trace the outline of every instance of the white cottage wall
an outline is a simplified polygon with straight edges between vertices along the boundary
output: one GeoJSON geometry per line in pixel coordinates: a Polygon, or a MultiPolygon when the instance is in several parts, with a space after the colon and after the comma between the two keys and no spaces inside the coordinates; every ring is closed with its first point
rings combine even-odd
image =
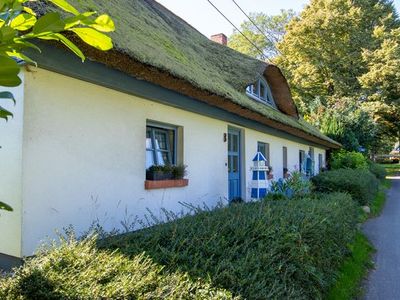
{"type": "Polygon", "coordinates": [[[21,212],[22,190],[22,152],[23,130],[24,86],[24,75],[21,71],[20,76],[23,83],[19,86],[15,88],[1,88],[5,90],[12,92],[16,101],[15,107],[11,101],[0,98],[1,106],[10,111],[15,115],[11,118],[7,122],[1,118],[0,122],[0,179],[0,200],[8,204],[13,208],[13,212],[0,211],[0,234],[1,238],[0,247],[0,252],[12,256],[21,257],[21,212]]]}
{"type": "MultiPolygon", "coordinates": [[[[45,236],[54,237],[55,231],[71,224],[79,234],[88,229],[92,222],[96,221],[106,229],[123,228],[121,221],[129,225],[137,215],[141,218],[150,210],[158,217],[162,216],[161,208],[178,212],[184,208],[179,202],[212,206],[221,200],[226,201],[228,190],[227,157],[227,144],[223,137],[230,126],[242,129],[243,178],[242,193],[244,198],[249,199],[252,159],[257,149],[257,141],[270,143],[271,162],[275,179],[282,177],[282,147],[286,146],[288,150],[288,167],[291,172],[298,167],[299,150],[308,151],[309,146],[225,122],[161,104],[41,69],[26,74],[26,98],[25,109],[23,151],[23,190],[22,255],[31,255],[45,236]],[[153,190],[144,190],[146,124],[148,120],[183,127],[183,159],[188,168],[188,187],[153,190]]],[[[316,157],[324,149],[315,148],[316,157]]]]}
{"type": "MultiPolygon", "coordinates": [[[[295,142],[282,138],[263,133],[250,129],[243,129],[246,133],[245,159],[246,167],[245,177],[246,187],[246,191],[245,196],[248,201],[250,198],[252,174],[251,169],[253,165],[252,160],[257,150],[257,143],[260,142],[269,143],[270,147],[270,164],[272,167],[274,176],[274,180],[276,180],[283,177],[283,146],[287,147],[287,162],[289,173],[299,169],[299,151],[302,150],[308,153],[310,145],[295,142]]],[[[325,150],[321,148],[314,148],[315,154],[315,163],[316,167],[315,174],[318,174],[318,154],[323,152],[323,157],[325,157],[325,150]]]]}
{"type": "Polygon", "coordinates": [[[46,235],[54,237],[54,230],[72,224],[78,233],[87,230],[92,222],[96,220],[106,229],[121,228],[121,221],[131,222],[136,215],[143,217],[149,208],[156,216],[161,216],[161,207],[178,212],[184,208],[178,201],[200,205],[205,204],[212,206],[225,197],[228,189],[226,160],[227,146],[223,139],[223,135],[226,131],[226,123],[153,102],[44,70],[38,69],[26,75],[26,111],[24,141],[24,159],[23,182],[24,186],[23,243],[23,255],[30,255],[46,235]],[[185,187],[154,190],[144,190],[145,172],[145,154],[146,120],[158,121],[183,127],[184,137],[184,162],[188,167],[189,186],[185,187]]]}

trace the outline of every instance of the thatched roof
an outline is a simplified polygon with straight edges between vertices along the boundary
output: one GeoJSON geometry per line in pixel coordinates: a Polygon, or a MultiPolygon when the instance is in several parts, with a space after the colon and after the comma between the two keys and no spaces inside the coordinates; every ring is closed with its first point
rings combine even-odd
{"type": "Polygon", "coordinates": [[[114,44],[114,50],[106,52],[98,51],[79,43],[88,58],[98,61],[136,77],[141,78],[242,116],[281,130],[325,146],[337,148],[339,144],[325,136],[305,122],[298,118],[297,109],[291,97],[290,90],[285,78],[277,67],[242,54],[227,47],[211,41],[183,20],[155,1],[151,0],[70,0],[79,10],[93,10],[104,13],[108,13],[113,19],[116,25],[116,31],[111,34],[114,44]],[[279,111],[267,105],[253,100],[246,96],[245,88],[262,76],[266,77],[269,83],[279,111]]]}

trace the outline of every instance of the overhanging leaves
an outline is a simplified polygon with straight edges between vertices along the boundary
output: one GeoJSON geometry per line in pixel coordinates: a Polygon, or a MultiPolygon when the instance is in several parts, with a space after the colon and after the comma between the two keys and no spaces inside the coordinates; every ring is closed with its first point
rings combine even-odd
{"type": "Polygon", "coordinates": [[[4,92],[0,92],[0,99],[9,99],[13,101],[15,105],[16,103],[15,99],[12,93],[7,91],[2,91],[4,92]]]}
{"type": "Polygon", "coordinates": [[[78,15],[79,13],[79,11],[66,1],[64,0],[50,0],[48,1],[59,7],[65,11],[71,13],[75,15],[78,15]]]}
{"type": "Polygon", "coordinates": [[[0,201],[0,210],[13,211],[12,207],[5,203],[0,201]]]}
{"type": "Polygon", "coordinates": [[[5,119],[7,122],[9,117],[13,117],[13,114],[9,111],[0,106],[0,119],[5,119]]]}
{"type": "Polygon", "coordinates": [[[20,69],[18,64],[11,58],[3,56],[0,56],[0,84],[1,86],[5,86],[12,87],[17,86],[21,83],[21,79],[18,76],[18,74],[20,69]]]}
{"type": "Polygon", "coordinates": [[[95,24],[90,27],[92,27],[97,30],[104,32],[110,32],[115,30],[115,26],[113,20],[108,15],[104,14],[96,18],[95,23],[95,24]]]}
{"type": "Polygon", "coordinates": [[[37,20],[35,16],[32,15],[27,13],[24,13],[19,15],[12,20],[10,25],[12,29],[23,31],[27,30],[33,27],[35,24],[37,20]]]}
{"type": "Polygon", "coordinates": [[[40,39],[51,40],[55,40],[59,41],[69,48],[71,51],[79,57],[81,58],[82,62],[85,60],[85,57],[81,50],[71,41],[60,33],[54,33],[54,34],[43,36],[45,37],[40,37],[40,39]]]}
{"type": "Polygon", "coordinates": [[[113,47],[111,38],[106,35],[95,30],[91,28],[72,28],[68,30],[75,32],[73,33],[75,33],[86,43],[100,50],[101,50],[105,51],[110,49],[113,47]]]}
{"type": "Polygon", "coordinates": [[[54,32],[59,32],[64,30],[65,24],[60,15],[59,14],[54,12],[55,13],[48,13],[38,19],[33,29],[33,33],[36,34],[54,32]]]}

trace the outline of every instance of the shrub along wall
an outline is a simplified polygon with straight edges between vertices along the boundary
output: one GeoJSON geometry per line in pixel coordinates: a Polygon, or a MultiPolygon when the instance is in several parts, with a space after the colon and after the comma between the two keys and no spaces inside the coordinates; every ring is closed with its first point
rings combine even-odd
{"type": "Polygon", "coordinates": [[[234,297],[249,299],[314,299],[323,298],[335,280],[335,275],[344,257],[348,253],[347,246],[353,239],[356,231],[357,206],[348,194],[336,193],[325,195],[319,199],[315,197],[294,200],[268,201],[236,204],[211,211],[204,211],[165,224],[161,224],[139,231],[99,241],[100,250],[96,248],[93,239],[77,242],[73,240],[51,248],[48,252],[41,252],[35,258],[31,259],[12,276],[0,278],[0,299],[216,299],[230,299],[234,297]],[[109,249],[120,249],[115,252],[109,249]]]}
{"type": "Polygon", "coordinates": [[[143,254],[135,255],[130,259],[118,253],[96,249],[94,238],[90,238],[80,242],[75,240],[65,241],[59,246],[54,246],[48,251],[39,253],[35,258],[28,260],[24,266],[18,269],[14,275],[3,278],[0,275],[0,299],[8,300],[23,299],[58,300],[63,299],[67,300],[78,299],[205,299],[232,299],[230,292],[213,288],[208,284],[197,280],[190,279],[188,275],[180,272],[165,272],[162,267],[154,263],[150,258],[143,254]]]}
{"type": "Polygon", "coordinates": [[[381,180],[385,179],[385,178],[387,174],[386,169],[382,166],[378,164],[371,162],[370,161],[369,168],[370,172],[374,174],[377,178],[377,179],[381,180]]]}
{"type": "Polygon", "coordinates": [[[339,169],[321,173],[311,179],[315,187],[316,191],[324,193],[335,191],[346,192],[350,194],[354,200],[358,202],[361,205],[368,205],[374,198],[378,191],[379,186],[379,182],[375,176],[367,170],[363,169],[339,169]]]}
{"type": "Polygon", "coordinates": [[[186,272],[193,278],[209,279],[213,285],[231,291],[234,295],[249,299],[291,298],[300,299],[314,299],[323,297],[329,287],[334,281],[337,269],[347,251],[346,247],[352,240],[356,231],[357,207],[349,195],[338,193],[326,195],[320,199],[309,199],[277,201],[266,201],[254,203],[238,204],[208,212],[203,212],[164,224],[159,225],[136,232],[110,238],[102,241],[101,247],[116,249],[134,257],[143,251],[155,261],[165,266],[171,272],[178,270],[186,272]]]}

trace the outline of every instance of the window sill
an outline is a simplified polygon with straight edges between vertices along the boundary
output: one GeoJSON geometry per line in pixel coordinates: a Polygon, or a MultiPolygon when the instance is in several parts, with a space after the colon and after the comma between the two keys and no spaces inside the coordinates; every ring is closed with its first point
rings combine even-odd
{"type": "Polygon", "coordinates": [[[178,179],[176,180],[146,180],[145,183],[145,188],[146,190],[155,189],[173,188],[176,187],[183,187],[188,186],[189,179],[178,179]]]}

